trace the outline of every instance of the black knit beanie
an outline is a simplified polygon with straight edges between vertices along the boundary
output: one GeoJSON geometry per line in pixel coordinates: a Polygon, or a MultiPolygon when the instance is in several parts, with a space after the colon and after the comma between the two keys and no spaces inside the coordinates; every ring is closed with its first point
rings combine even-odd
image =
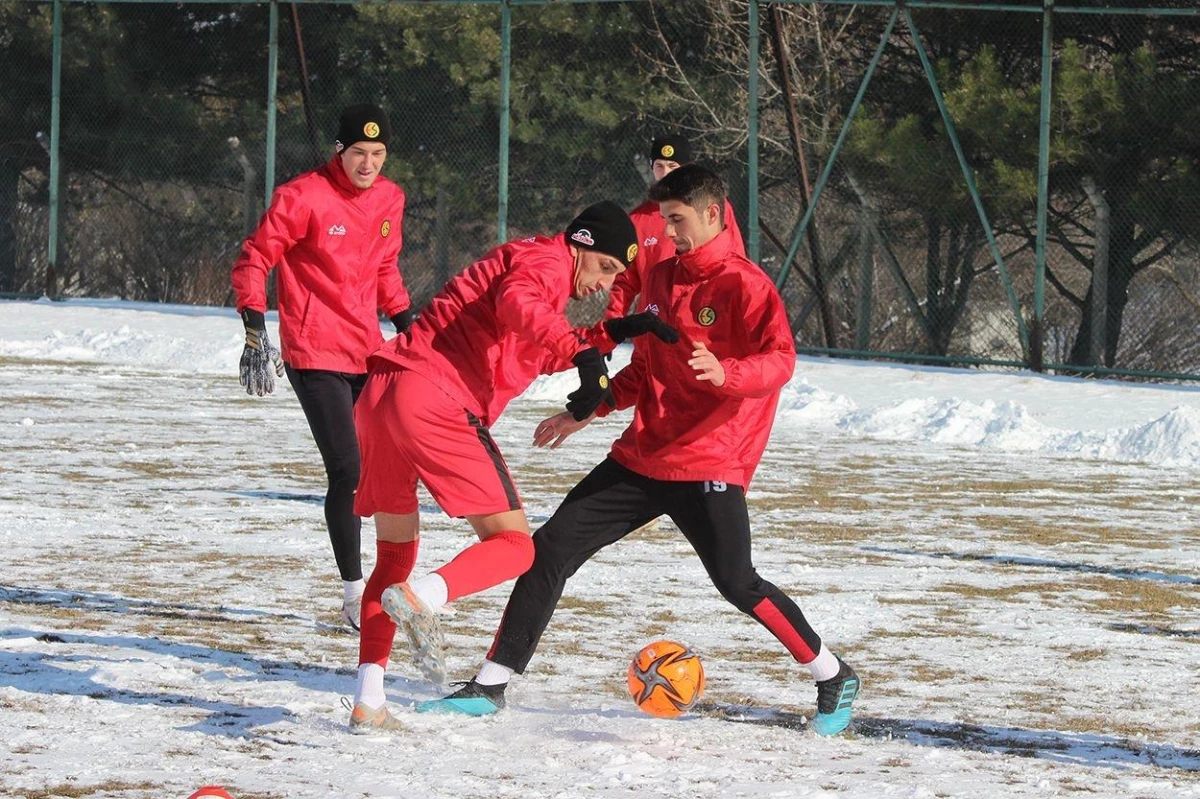
{"type": "Polygon", "coordinates": [[[614,202],[606,200],[590,206],[581,212],[565,229],[568,241],[578,246],[612,256],[628,267],[637,255],[637,235],[633,224],[626,212],[614,202]]]}
{"type": "Polygon", "coordinates": [[[656,160],[666,160],[673,161],[681,165],[691,163],[693,159],[690,143],[686,137],[677,134],[653,138],[649,160],[652,162],[656,160]]]}
{"type": "Polygon", "coordinates": [[[390,122],[384,111],[375,105],[367,104],[360,104],[346,107],[341,114],[335,147],[339,153],[358,142],[377,142],[389,147],[391,132],[390,122]]]}

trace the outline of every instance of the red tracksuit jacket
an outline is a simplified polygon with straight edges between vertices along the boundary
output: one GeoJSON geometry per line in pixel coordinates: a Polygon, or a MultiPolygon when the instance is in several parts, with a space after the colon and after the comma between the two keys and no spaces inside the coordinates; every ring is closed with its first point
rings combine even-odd
{"type": "MultiPolygon", "coordinates": [[[[781,389],[794,372],[796,355],[791,331],[782,298],[762,270],[739,253],[733,231],[727,229],[702,247],[654,265],[645,274],[638,311],[650,310],[680,331],[681,341],[670,346],[651,334],[636,338],[632,362],[613,377],[612,386],[617,409],[635,406],[634,420],[613,446],[610,457],[630,469],[649,478],[677,481],[713,480],[747,487],[765,449],[781,389]],[[693,341],[703,341],[725,367],[726,380],[721,388],[697,379],[689,364],[693,341]]],[[[598,416],[612,411],[603,405],[598,416]]]]}
{"type": "Polygon", "coordinates": [[[396,263],[401,249],[405,195],[398,185],[381,176],[365,191],[350,183],[336,155],[327,165],[298,177],[276,189],[271,205],[254,233],[247,239],[231,274],[239,313],[246,308],[266,310],[265,280],[271,268],[278,266],[278,297],[282,357],[294,368],[326,370],[354,374],[365,373],[367,355],[383,343],[377,312],[382,309],[389,317],[410,307],[410,300],[396,263]]]}
{"type": "MultiPolygon", "coordinates": [[[[665,222],[659,211],[659,203],[648,200],[629,213],[635,227],[639,249],[635,260],[625,272],[618,276],[611,291],[610,301],[605,317],[610,318],[626,315],[637,294],[642,290],[642,277],[648,268],[675,255],[674,242],[665,236],[665,222]]],[[[745,257],[745,247],[730,202],[725,200],[724,226],[733,238],[735,251],[745,257]]]]}
{"type": "Polygon", "coordinates": [[[374,370],[388,361],[420,373],[431,380],[489,427],[493,424],[510,401],[525,390],[537,376],[572,369],[571,359],[585,346],[565,318],[565,311],[573,286],[575,262],[564,233],[552,238],[538,236],[512,241],[494,249],[450,281],[440,290],[408,333],[395,337],[370,357],[368,366],[374,370]]]}

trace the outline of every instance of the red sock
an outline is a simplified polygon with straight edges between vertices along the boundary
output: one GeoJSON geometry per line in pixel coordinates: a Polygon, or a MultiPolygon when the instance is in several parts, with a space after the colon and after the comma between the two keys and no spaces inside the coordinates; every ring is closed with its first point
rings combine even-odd
{"type": "Polygon", "coordinates": [[[410,542],[396,543],[377,540],[377,555],[376,564],[366,584],[362,602],[359,664],[375,663],[385,668],[389,658],[396,629],[396,625],[383,610],[380,599],[384,589],[391,585],[406,581],[410,575],[416,561],[419,539],[410,542]]]}
{"type": "Polygon", "coordinates": [[[534,546],[529,535],[518,531],[502,531],[463,550],[453,560],[435,571],[446,582],[449,601],[484,590],[521,575],[533,564],[534,546]]]}

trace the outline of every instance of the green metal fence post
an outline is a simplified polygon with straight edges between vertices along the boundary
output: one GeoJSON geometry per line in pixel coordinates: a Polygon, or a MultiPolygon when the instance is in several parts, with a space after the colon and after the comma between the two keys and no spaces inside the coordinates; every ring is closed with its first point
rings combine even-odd
{"type": "Polygon", "coordinates": [[[59,189],[61,176],[60,141],[62,38],[62,0],[54,0],[52,28],[52,66],[51,111],[49,151],[50,164],[49,183],[49,209],[47,255],[47,267],[44,290],[47,297],[54,298],[57,294],[57,271],[60,201],[59,189]]]}
{"type": "Polygon", "coordinates": [[[897,20],[899,11],[899,4],[893,10],[846,117],[838,137],[826,160],[825,166],[815,186],[811,200],[803,218],[794,233],[788,252],[776,281],[777,288],[783,289],[791,267],[826,184],[858,110],[897,20]]]}
{"type": "Polygon", "coordinates": [[[275,183],[276,149],[276,105],[278,74],[278,34],[279,16],[277,0],[271,0],[269,7],[268,68],[267,99],[265,178],[264,209],[269,208],[275,183]]]}
{"type": "Polygon", "coordinates": [[[760,242],[761,238],[759,221],[758,172],[759,153],[758,148],[759,122],[758,94],[759,68],[759,0],[749,0],[748,75],[747,85],[748,101],[748,132],[747,155],[748,178],[747,225],[747,254],[750,260],[757,263],[760,255],[760,242]]]}
{"type": "Polygon", "coordinates": [[[501,0],[501,44],[499,122],[498,187],[498,202],[497,233],[499,244],[507,240],[510,122],[511,41],[511,9],[508,0],[501,0]]]}
{"type": "Polygon", "coordinates": [[[944,123],[976,210],[982,228],[1003,283],[1016,321],[1023,352],[1029,357],[1030,351],[1028,332],[1013,285],[977,188],[970,166],[967,162],[955,126],[946,106],[931,63],[909,9],[905,7],[904,12],[906,22],[912,34],[913,43],[933,92],[934,98],[944,123]]]}
{"type": "Polygon", "coordinates": [[[1039,133],[1038,187],[1034,292],[1034,314],[1030,357],[1032,370],[1042,371],[1044,367],[1044,289],[1046,266],[1046,244],[1047,232],[1050,130],[1053,52],[1053,24],[1054,0],[1044,0],[1039,133]]]}

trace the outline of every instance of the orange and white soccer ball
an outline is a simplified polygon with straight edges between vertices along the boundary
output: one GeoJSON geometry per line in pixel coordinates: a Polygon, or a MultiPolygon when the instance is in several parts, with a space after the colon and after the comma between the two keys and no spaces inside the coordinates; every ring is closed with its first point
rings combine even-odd
{"type": "Polygon", "coordinates": [[[705,676],[700,658],[686,646],[672,641],[660,640],[643,647],[633,660],[628,671],[628,688],[633,699],[641,710],[653,716],[667,718],[676,717],[690,710],[700,698],[704,688],[705,676]]]}
{"type": "Polygon", "coordinates": [[[188,799],[235,799],[222,786],[214,785],[208,785],[200,788],[188,797],[188,799]]]}

